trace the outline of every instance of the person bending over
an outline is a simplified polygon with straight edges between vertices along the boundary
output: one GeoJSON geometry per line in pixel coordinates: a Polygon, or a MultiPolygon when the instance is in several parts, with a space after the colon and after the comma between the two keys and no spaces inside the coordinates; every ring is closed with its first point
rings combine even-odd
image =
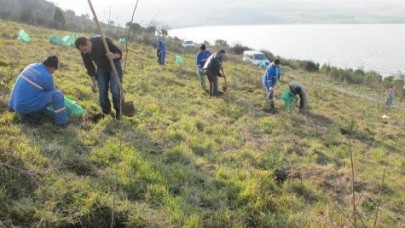
{"type": "Polygon", "coordinates": [[[68,123],[67,111],[64,102],[64,95],[60,90],[56,90],[53,78],[53,74],[58,68],[58,58],[55,56],[50,56],[41,63],[34,63],[27,66],[21,73],[16,80],[11,93],[9,103],[8,103],[10,110],[28,117],[38,124],[41,113],[50,105],[52,105],[54,116],[54,122],[59,127],[65,127],[68,123]]]}
{"type": "Polygon", "coordinates": [[[210,84],[209,91],[209,95],[212,96],[217,96],[221,93],[218,90],[218,77],[220,76],[224,77],[225,83],[224,82],[224,87],[228,86],[227,85],[226,77],[222,67],[223,57],[224,53],[225,55],[225,50],[221,50],[218,52],[216,52],[211,55],[207,60],[203,68],[208,78],[210,84]]]}
{"type": "Polygon", "coordinates": [[[98,85],[99,97],[99,101],[104,115],[111,113],[111,104],[108,95],[109,88],[112,94],[113,106],[116,112],[115,116],[116,120],[121,118],[120,106],[121,96],[121,92],[120,83],[118,83],[114,75],[110,62],[111,59],[113,61],[118,74],[119,80],[122,81],[122,73],[121,62],[122,52],[108,37],[106,40],[110,52],[107,52],[103,44],[102,37],[98,36],[89,38],[83,37],[76,38],[75,46],[81,53],[82,58],[88,74],[91,78],[92,82],[92,90],[95,94],[97,90],[98,85]]]}
{"type": "Polygon", "coordinates": [[[306,93],[305,88],[301,83],[297,82],[290,82],[289,85],[290,92],[294,95],[299,97],[299,109],[301,113],[306,113],[308,108],[308,104],[307,97],[306,93]]]}

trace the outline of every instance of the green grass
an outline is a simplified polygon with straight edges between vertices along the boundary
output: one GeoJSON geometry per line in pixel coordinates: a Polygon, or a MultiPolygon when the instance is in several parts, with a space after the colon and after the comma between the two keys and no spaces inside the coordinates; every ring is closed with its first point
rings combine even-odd
{"type": "Polygon", "coordinates": [[[401,227],[405,222],[405,160],[404,156],[405,138],[404,105],[400,104],[389,110],[380,104],[383,94],[358,85],[354,86],[327,80],[324,75],[283,67],[284,79],[277,84],[276,91],[278,95],[286,89],[289,80],[298,80],[307,87],[309,102],[309,115],[300,115],[297,110],[284,110],[281,100],[277,99],[278,112],[273,114],[266,112],[267,106],[261,83],[262,70],[238,61],[240,56],[229,56],[224,66],[230,84],[225,95],[219,98],[209,98],[206,92],[200,88],[194,62],[194,54],[174,53],[169,50],[166,66],[160,68],[155,59],[156,47],[130,44],[124,83],[127,100],[133,101],[137,107],[137,114],[132,118],[125,117],[119,122],[108,116],[94,124],[90,116],[100,112],[97,96],[90,92],[90,82],[78,52],[75,48],[54,46],[48,42],[50,34],[67,35],[71,32],[49,30],[11,22],[0,21],[0,44],[3,53],[0,57],[1,94],[0,109],[0,222],[0,227],[109,227],[114,214],[115,227],[334,227],[353,226],[348,219],[352,214],[350,150],[353,154],[358,217],[358,226],[373,226],[376,209],[380,203],[379,223],[380,227],[401,227]],[[6,110],[9,93],[20,70],[28,64],[41,61],[49,54],[57,54],[62,65],[55,75],[55,83],[65,94],[87,110],[87,118],[73,120],[69,128],[61,130],[54,127],[52,120],[46,119],[41,126],[33,126],[6,110]],[[28,45],[15,41],[15,35],[22,27],[30,34],[33,42],[28,45]],[[176,64],[173,57],[180,54],[185,56],[185,65],[176,64]],[[383,169],[386,173],[385,184],[381,187],[383,169]],[[391,118],[386,122],[380,117],[384,114],[391,118]]]}

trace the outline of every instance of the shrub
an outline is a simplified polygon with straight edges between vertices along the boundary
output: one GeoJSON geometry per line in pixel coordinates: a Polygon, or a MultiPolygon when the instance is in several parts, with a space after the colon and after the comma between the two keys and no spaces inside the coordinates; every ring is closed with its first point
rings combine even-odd
{"type": "Polygon", "coordinates": [[[216,40],[215,41],[215,46],[224,47],[229,47],[228,43],[224,40],[220,39],[216,40]]]}
{"type": "Polygon", "coordinates": [[[282,63],[282,64],[290,67],[293,69],[301,69],[310,72],[314,72],[319,71],[319,64],[312,61],[304,60],[306,61],[291,59],[287,60],[283,60],[282,63]]]}
{"type": "Polygon", "coordinates": [[[249,47],[245,46],[244,46],[241,44],[237,44],[233,46],[230,50],[235,54],[244,54],[242,53],[246,50],[249,50],[249,47]]]}
{"type": "Polygon", "coordinates": [[[373,88],[376,88],[380,86],[382,81],[383,80],[381,75],[373,71],[369,72],[366,72],[364,76],[364,80],[363,83],[373,88]]]}

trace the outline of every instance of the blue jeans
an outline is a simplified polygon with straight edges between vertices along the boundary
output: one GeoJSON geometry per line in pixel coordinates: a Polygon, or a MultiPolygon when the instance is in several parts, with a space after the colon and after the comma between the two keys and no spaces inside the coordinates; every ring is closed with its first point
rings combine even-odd
{"type": "MultiPolygon", "coordinates": [[[[116,112],[116,113],[120,113],[121,89],[115,78],[113,71],[109,69],[102,69],[98,68],[96,78],[98,84],[99,94],[99,99],[102,110],[104,114],[109,114],[111,111],[111,104],[108,95],[109,88],[112,94],[113,106],[116,112]]],[[[122,80],[122,72],[121,63],[118,61],[114,63],[121,83],[122,80]]]]}
{"type": "Polygon", "coordinates": [[[205,75],[203,71],[203,69],[198,68],[198,73],[200,84],[201,87],[205,87],[205,75]]]}
{"type": "Polygon", "coordinates": [[[160,51],[158,59],[158,63],[161,65],[165,65],[165,59],[166,53],[164,51],[160,51]]]}
{"type": "Polygon", "coordinates": [[[270,82],[270,85],[273,89],[273,91],[271,92],[267,91],[270,89],[268,88],[267,88],[265,80],[265,78],[263,75],[262,82],[267,95],[267,99],[268,97],[269,101],[273,101],[274,89],[276,83],[276,80],[272,79],[274,80],[270,82]]]}

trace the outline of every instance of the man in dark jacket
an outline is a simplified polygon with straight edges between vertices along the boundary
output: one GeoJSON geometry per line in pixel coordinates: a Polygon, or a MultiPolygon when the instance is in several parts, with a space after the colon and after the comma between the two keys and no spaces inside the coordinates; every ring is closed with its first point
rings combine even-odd
{"type": "Polygon", "coordinates": [[[294,95],[299,96],[299,100],[300,106],[299,104],[299,109],[301,113],[306,113],[308,108],[307,97],[306,93],[305,88],[301,83],[297,82],[290,82],[289,85],[290,92],[294,95]]]}
{"type": "Polygon", "coordinates": [[[91,78],[92,82],[92,90],[95,94],[97,91],[97,86],[98,84],[99,100],[104,114],[109,114],[111,111],[111,104],[108,95],[108,90],[110,89],[112,94],[113,106],[116,112],[115,116],[118,120],[121,116],[120,110],[121,90],[119,84],[116,80],[109,60],[113,60],[119,77],[119,80],[122,81],[122,70],[120,60],[122,56],[122,51],[115,45],[112,42],[108,37],[106,41],[110,51],[111,52],[107,52],[103,44],[102,37],[98,36],[92,38],[80,37],[74,42],[76,47],[80,52],[88,74],[91,78]]]}
{"type": "Polygon", "coordinates": [[[224,87],[225,89],[227,85],[226,77],[223,70],[222,64],[223,60],[223,56],[226,52],[223,50],[218,51],[220,52],[216,52],[211,55],[207,60],[203,68],[208,78],[210,84],[209,93],[210,96],[217,96],[219,95],[218,86],[218,77],[220,76],[224,77],[225,82],[224,87]]]}

